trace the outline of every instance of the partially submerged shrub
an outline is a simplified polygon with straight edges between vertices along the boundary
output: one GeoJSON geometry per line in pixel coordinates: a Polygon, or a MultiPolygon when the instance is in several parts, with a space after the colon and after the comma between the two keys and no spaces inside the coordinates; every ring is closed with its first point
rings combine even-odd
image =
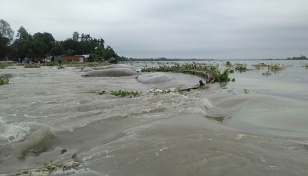
{"type": "Polygon", "coordinates": [[[0,85],[7,84],[9,84],[9,79],[4,77],[0,77],[0,85]]]}
{"type": "Polygon", "coordinates": [[[252,65],[258,70],[260,70],[266,68],[268,69],[267,73],[271,72],[275,72],[274,73],[278,71],[280,71],[286,68],[287,66],[279,64],[271,64],[271,65],[263,63],[259,63],[259,64],[252,65]]]}
{"type": "Polygon", "coordinates": [[[0,63],[0,69],[5,69],[8,65],[5,63],[0,63]]]}
{"type": "Polygon", "coordinates": [[[35,169],[23,170],[19,170],[14,173],[16,175],[59,175],[59,173],[63,172],[61,175],[68,175],[64,173],[68,170],[77,172],[80,170],[82,170],[82,165],[81,160],[78,159],[76,154],[73,154],[72,159],[72,160],[65,162],[59,162],[55,163],[52,161],[47,161],[46,164],[45,162],[43,167],[35,169]]]}
{"type": "Polygon", "coordinates": [[[237,71],[242,72],[247,71],[247,69],[246,65],[242,64],[238,64],[240,63],[236,64],[234,69],[237,71]]]}
{"type": "Polygon", "coordinates": [[[46,66],[55,66],[59,64],[55,61],[51,62],[46,62],[46,66]]]}
{"type": "Polygon", "coordinates": [[[284,70],[286,67],[286,66],[278,64],[274,64],[276,65],[270,65],[268,66],[270,71],[274,72],[274,73],[278,71],[284,70]]]}
{"type": "Polygon", "coordinates": [[[231,68],[232,66],[231,62],[229,61],[227,61],[225,65],[226,67],[231,68]]]}
{"type": "Polygon", "coordinates": [[[25,68],[40,68],[40,65],[35,63],[27,63],[29,64],[25,64],[24,67],[25,68]]]}
{"type": "Polygon", "coordinates": [[[264,63],[261,63],[252,65],[254,67],[258,70],[262,69],[263,68],[268,67],[268,65],[264,63]]]}

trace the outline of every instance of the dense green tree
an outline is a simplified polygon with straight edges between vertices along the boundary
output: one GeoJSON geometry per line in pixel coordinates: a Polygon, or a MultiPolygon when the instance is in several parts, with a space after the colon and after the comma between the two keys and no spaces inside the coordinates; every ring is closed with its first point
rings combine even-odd
{"type": "Polygon", "coordinates": [[[9,42],[11,42],[14,36],[14,32],[11,28],[9,24],[9,23],[2,19],[0,19],[0,32],[2,36],[3,37],[9,39],[9,42]]]}
{"type": "MultiPolygon", "coordinates": [[[[69,38],[69,39],[66,40],[62,42],[62,45],[65,52],[66,53],[75,54],[73,55],[81,53],[81,47],[79,42],[69,38]],[[75,52],[72,52],[73,51],[75,52]]],[[[70,54],[65,54],[68,55],[70,54]]]]}
{"type": "Polygon", "coordinates": [[[9,23],[2,19],[0,19],[0,59],[7,59],[7,55],[9,50],[9,44],[12,40],[13,38],[14,32],[11,28],[9,24],[9,23]]]}
{"type": "Polygon", "coordinates": [[[55,42],[55,45],[54,46],[51,50],[51,55],[55,55],[54,56],[58,55],[62,55],[64,52],[63,46],[62,46],[61,42],[55,42]]]}
{"type": "Polygon", "coordinates": [[[113,48],[112,48],[109,46],[108,45],[104,51],[103,56],[103,57],[106,61],[107,60],[113,57],[113,58],[117,58],[119,56],[114,52],[113,48]]]}
{"type": "Polygon", "coordinates": [[[2,35],[0,32],[0,60],[4,60],[6,57],[9,47],[8,48],[9,39],[3,36],[2,35]]]}
{"type": "Polygon", "coordinates": [[[78,42],[79,38],[79,34],[76,30],[73,34],[72,39],[73,40],[78,42]]]}
{"type": "Polygon", "coordinates": [[[40,32],[33,34],[33,42],[36,46],[32,49],[35,49],[39,51],[35,52],[36,55],[44,55],[49,54],[54,45],[55,40],[52,35],[52,34],[46,32],[42,33],[38,33],[40,32]]]}
{"type": "Polygon", "coordinates": [[[28,40],[32,37],[22,25],[18,30],[17,33],[16,38],[17,36],[17,40],[28,40]]]}
{"type": "Polygon", "coordinates": [[[32,37],[27,31],[24,27],[21,26],[17,32],[16,39],[13,43],[11,47],[11,52],[10,57],[16,58],[15,59],[19,57],[23,58],[27,56],[32,57],[34,54],[32,50],[33,46],[32,41],[32,37]]]}
{"type": "MultiPolygon", "coordinates": [[[[5,53],[9,51],[10,57],[15,59],[19,58],[24,58],[27,56],[33,59],[37,59],[43,56],[50,55],[82,55],[87,54],[91,55],[90,61],[97,61],[108,60],[111,58],[120,58],[115,52],[112,47],[108,46],[105,49],[105,41],[101,38],[93,38],[90,34],[78,33],[77,31],[73,32],[72,38],[69,38],[63,41],[56,41],[50,33],[46,32],[42,33],[38,32],[33,35],[29,34],[25,28],[21,26],[17,32],[16,38],[9,47],[8,44],[10,39],[1,33],[0,38],[0,56],[4,57],[5,53]]],[[[10,26],[4,22],[5,26],[10,26]]]]}

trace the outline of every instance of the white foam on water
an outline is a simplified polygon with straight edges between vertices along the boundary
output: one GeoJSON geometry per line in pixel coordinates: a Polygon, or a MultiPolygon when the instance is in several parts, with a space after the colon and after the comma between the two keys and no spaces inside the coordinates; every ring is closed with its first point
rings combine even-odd
{"type": "Polygon", "coordinates": [[[26,122],[22,123],[17,122],[11,123],[4,119],[5,118],[0,118],[0,144],[3,148],[3,152],[2,154],[7,156],[14,157],[22,158],[26,156],[30,151],[39,152],[44,149],[44,141],[53,135],[51,127],[43,124],[35,123],[30,123],[26,122]]]}
{"type": "Polygon", "coordinates": [[[25,139],[26,137],[30,132],[30,127],[24,123],[18,123],[16,122],[12,123],[8,123],[4,118],[0,117],[0,143],[1,145],[5,145],[9,143],[16,142],[20,141],[25,139]]]}

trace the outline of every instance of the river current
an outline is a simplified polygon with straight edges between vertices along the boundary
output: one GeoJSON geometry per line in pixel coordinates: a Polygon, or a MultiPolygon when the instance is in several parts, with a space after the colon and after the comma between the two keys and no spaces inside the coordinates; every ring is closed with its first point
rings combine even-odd
{"type": "MultiPolygon", "coordinates": [[[[175,79],[170,82],[158,84],[143,84],[136,81],[136,76],[118,77],[81,77],[80,68],[68,67],[59,70],[55,67],[25,68],[21,66],[13,66],[0,70],[0,74],[10,76],[10,84],[0,86],[0,174],[10,174],[20,170],[40,168],[48,161],[58,162],[70,160],[73,154],[77,155],[82,164],[79,170],[57,172],[52,175],[98,175],[121,176],[136,175],[141,176],[162,175],[194,175],[229,176],[264,175],[273,176],[306,175],[308,171],[308,117],[307,113],[308,103],[308,69],[303,68],[305,61],[261,61],[271,63],[276,63],[288,65],[286,69],[267,76],[261,76],[267,70],[253,70],[245,72],[236,72],[229,76],[236,80],[227,84],[211,84],[205,89],[179,93],[173,92],[165,94],[155,93],[148,91],[155,88],[163,89],[192,87],[199,83],[200,77],[176,73],[168,73],[175,79]],[[141,96],[131,98],[115,96],[107,93],[101,95],[94,93],[102,90],[109,92],[117,90],[137,91],[141,92],[141,96]],[[63,148],[68,151],[62,154],[63,148]]],[[[260,61],[233,61],[245,63],[249,66],[260,61]]],[[[135,66],[140,67],[151,63],[130,63],[135,66]]],[[[213,61],[212,64],[224,65],[223,61],[213,61]]]]}

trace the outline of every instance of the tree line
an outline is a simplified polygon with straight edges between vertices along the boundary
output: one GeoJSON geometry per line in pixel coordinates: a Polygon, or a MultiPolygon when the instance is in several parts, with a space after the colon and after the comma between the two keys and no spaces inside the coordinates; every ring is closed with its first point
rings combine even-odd
{"type": "Polygon", "coordinates": [[[28,57],[33,59],[37,59],[44,58],[47,56],[51,56],[64,55],[68,56],[81,55],[90,55],[89,61],[103,61],[112,58],[119,60],[125,60],[125,57],[119,57],[112,47],[108,46],[105,47],[105,41],[101,38],[94,38],[87,34],[76,32],[78,31],[73,32],[72,37],[62,41],[56,41],[51,33],[45,32],[38,32],[32,35],[22,26],[18,29],[15,39],[14,36],[14,32],[10,27],[9,23],[2,19],[0,19],[0,60],[13,60],[17,61],[19,57],[22,59],[28,57]]]}
{"type": "Polygon", "coordinates": [[[300,57],[291,57],[293,58],[289,57],[288,56],[287,60],[308,60],[308,58],[305,56],[301,55],[300,57]]]}

